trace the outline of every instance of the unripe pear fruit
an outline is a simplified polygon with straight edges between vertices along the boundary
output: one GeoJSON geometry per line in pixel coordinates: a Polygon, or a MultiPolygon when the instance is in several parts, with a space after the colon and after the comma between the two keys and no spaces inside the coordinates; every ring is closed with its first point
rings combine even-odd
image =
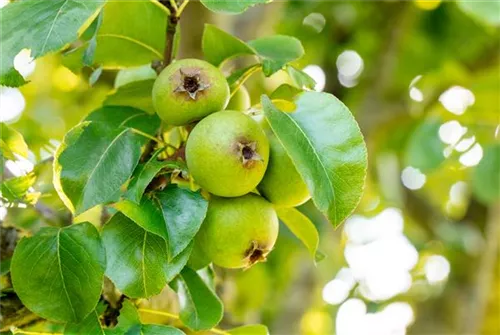
{"type": "Polygon", "coordinates": [[[218,196],[231,197],[241,196],[255,189],[264,175],[268,163],[269,151],[268,139],[259,124],[249,116],[237,111],[221,111],[208,116],[198,123],[189,135],[186,145],[186,160],[189,172],[197,183],[205,190],[218,196]]]}
{"type": "Polygon", "coordinates": [[[214,264],[227,268],[247,268],[257,262],[264,261],[276,242],[279,226],[277,215],[272,205],[260,196],[253,194],[248,194],[241,197],[231,198],[212,197],[210,200],[207,215],[201,227],[197,237],[201,247],[214,264]]]}
{"type": "MultiPolygon", "coordinates": [[[[278,207],[295,207],[302,204],[311,198],[310,194],[306,184],[303,180],[285,149],[269,127],[265,125],[263,126],[269,139],[270,149],[269,163],[265,174],[262,180],[258,186],[258,190],[262,196],[278,207]]],[[[263,120],[261,124],[267,124],[267,120],[263,120]]]]}
{"type": "Polygon", "coordinates": [[[250,96],[247,89],[243,86],[240,86],[240,87],[234,94],[230,99],[228,104],[225,109],[231,110],[244,111],[248,110],[251,106],[251,101],[250,96]]]}
{"type": "Polygon", "coordinates": [[[210,114],[225,108],[229,100],[230,94],[228,83],[221,71],[207,62],[196,59],[184,59],[175,62],[166,67],[160,74],[154,83],[152,93],[153,101],[153,105],[160,118],[168,124],[178,126],[187,124],[191,122],[199,120],[210,114]]]}

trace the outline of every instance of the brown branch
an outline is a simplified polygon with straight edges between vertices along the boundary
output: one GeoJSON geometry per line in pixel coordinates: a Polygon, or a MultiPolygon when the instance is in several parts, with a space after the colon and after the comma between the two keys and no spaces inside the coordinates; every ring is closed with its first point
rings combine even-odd
{"type": "Polygon", "coordinates": [[[172,62],[174,55],[173,56],[174,46],[175,34],[177,30],[177,25],[180,19],[177,7],[172,6],[172,3],[168,0],[160,0],[160,3],[167,8],[170,14],[169,14],[167,22],[165,41],[165,45],[163,57],[163,61],[161,63],[153,62],[152,67],[158,74],[167,66],[172,62]]]}

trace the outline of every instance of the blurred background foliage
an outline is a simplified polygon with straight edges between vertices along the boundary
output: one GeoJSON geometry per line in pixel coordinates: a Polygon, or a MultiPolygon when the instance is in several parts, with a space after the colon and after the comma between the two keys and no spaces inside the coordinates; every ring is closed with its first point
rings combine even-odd
{"type": "MultiPolygon", "coordinates": [[[[304,44],[306,55],[295,64],[316,80],[316,90],[333,93],[350,108],[360,125],[369,149],[369,172],[364,196],[355,214],[335,231],[310,202],[299,209],[312,219],[320,232],[320,251],[327,257],[315,265],[299,241],[283,225],[277,246],[267,262],[246,271],[215,270],[218,275],[217,288],[226,306],[222,328],[243,323],[263,323],[269,326],[271,334],[500,334],[500,268],[498,243],[500,234],[500,58],[500,4],[493,2],[448,2],[415,0],[407,1],[346,2],[342,1],[278,1],[251,9],[241,16],[214,15],[195,1],[188,6],[182,18],[179,58],[202,57],[201,40],[204,23],[212,23],[244,40],[277,33],[295,36],[304,44]]],[[[147,91],[155,74],[143,66],[141,85],[130,87],[126,71],[105,69],[93,86],[88,83],[96,79],[95,69],[74,67],[70,56],[53,54],[31,62],[27,50],[17,56],[17,69],[31,82],[19,89],[0,87],[1,119],[23,134],[30,149],[30,160],[5,161],[10,173],[19,175],[34,170],[38,178],[31,191],[40,193],[40,202],[34,207],[1,207],[0,212],[4,227],[35,230],[47,224],[41,214],[47,206],[67,215],[51,184],[51,156],[67,131],[108,98],[149,107],[149,98],[135,98],[138,91],[147,91]],[[112,97],[119,85],[130,89],[112,97]]],[[[284,73],[279,72],[270,78],[255,74],[247,83],[253,104],[257,104],[262,93],[270,94],[279,85],[290,80],[284,73]]],[[[177,308],[167,288],[161,295],[142,304],[167,309],[177,308]]],[[[101,210],[97,207],[75,220],[99,222],[101,210]]],[[[225,67],[227,71],[242,64],[234,62],[225,67]]],[[[8,262],[8,254],[3,253],[2,265],[8,262]]],[[[3,276],[2,287],[8,288],[9,282],[3,276]]],[[[56,325],[45,325],[45,329],[58,330],[56,325]]],[[[149,322],[170,321],[154,319],[145,315],[149,322]]]]}

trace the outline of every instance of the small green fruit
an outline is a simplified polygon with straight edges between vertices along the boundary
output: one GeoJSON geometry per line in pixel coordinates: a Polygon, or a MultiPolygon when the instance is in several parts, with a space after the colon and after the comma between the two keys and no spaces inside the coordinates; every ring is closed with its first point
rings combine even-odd
{"type": "Polygon", "coordinates": [[[268,136],[270,147],[269,165],[261,182],[258,186],[258,190],[265,198],[278,207],[294,207],[304,203],[311,198],[307,187],[286,151],[275,135],[269,129],[265,132],[268,136]]]}
{"type": "Polygon", "coordinates": [[[267,137],[258,123],[249,116],[237,111],[221,111],[205,118],[195,126],[188,138],[186,146],[186,160],[189,171],[196,182],[207,191],[218,196],[231,197],[241,196],[253,190],[260,182],[266,170],[269,154],[269,145],[267,137]]]}
{"type": "Polygon", "coordinates": [[[244,111],[248,110],[251,106],[251,101],[250,96],[247,89],[243,86],[241,86],[234,94],[231,98],[226,108],[226,109],[231,110],[244,111]]]}
{"type": "Polygon", "coordinates": [[[164,69],[158,77],[154,84],[152,94],[154,107],[157,113],[167,124],[177,126],[184,125],[202,118],[214,112],[224,109],[228,102],[230,93],[228,84],[222,72],[212,65],[204,61],[195,59],[183,59],[175,62],[164,69]]]}
{"type": "Polygon", "coordinates": [[[267,255],[272,249],[278,236],[279,224],[277,215],[272,205],[260,196],[253,194],[249,194],[236,198],[224,198],[214,197],[210,200],[207,215],[198,234],[200,245],[212,262],[219,266],[229,268],[242,268],[249,267],[257,262],[265,260],[267,255]]]}

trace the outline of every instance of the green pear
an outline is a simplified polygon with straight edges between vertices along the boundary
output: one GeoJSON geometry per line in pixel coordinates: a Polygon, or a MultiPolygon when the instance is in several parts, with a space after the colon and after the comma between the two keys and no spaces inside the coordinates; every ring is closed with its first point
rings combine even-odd
{"type": "Polygon", "coordinates": [[[278,236],[279,224],[276,212],[271,204],[260,196],[253,194],[248,194],[241,197],[231,198],[212,197],[210,200],[207,215],[199,231],[198,236],[201,247],[214,264],[227,268],[248,268],[257,262],[264,261],[274,245],[278,236]]]}
{"type": "Polygon", "coordinates": [[[230,99],[228,104],[225,109],[231,110],[244,111],[248,110],[251,106],[251,101],[250,96],[247,89],[243,86],[240,86],[240,87],[234,94],[230,99]]]}

